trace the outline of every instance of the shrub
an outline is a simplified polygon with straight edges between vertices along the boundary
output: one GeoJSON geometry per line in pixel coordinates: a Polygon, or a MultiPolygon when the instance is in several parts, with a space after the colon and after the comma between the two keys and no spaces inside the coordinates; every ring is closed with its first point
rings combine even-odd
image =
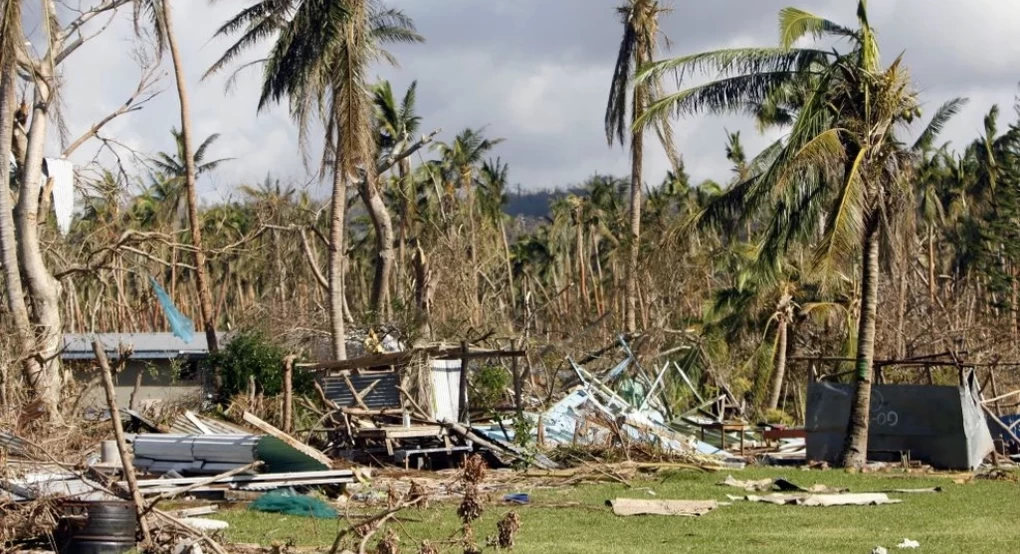
{"type": "Polygon", "coordinates": [[[506,394],[506,390],[511,384],[511,377],[505,369],[496,365],[484,365],[473,376],[472,383],[474,387],[475,395],[471,400],[471,405],[487,410],[492,410],[502,402],[506,394]]]}
{"type": "MultiPolygon", "coordinates": [[[[267,396],[279,395],[283,389],[283,360],[288,353],[286,349],[274,342],[259,330],[241,330],[220,351],[210,356],[206,362],[206,370],[210,375],[218,368],[222,373],[223,382],[222,397],[228,398],[236,394],[247,392],[250,377],[253,376],[258,390],[267,396]]],[[[295,370],[293,378],[294,394],[307,394],[313,391],[313,375],[295,370]]]]}

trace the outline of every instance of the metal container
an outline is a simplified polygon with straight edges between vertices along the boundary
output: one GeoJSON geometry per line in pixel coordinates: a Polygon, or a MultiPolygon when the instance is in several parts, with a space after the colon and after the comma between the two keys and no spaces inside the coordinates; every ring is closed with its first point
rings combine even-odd
{"type": "Polygon", "coordinates": [[[69,543],[64,553],[89,554],[118,554],[130,551],[136,546],[137,517],[134,503],[122,501],[98,501],[81,504],[85,513],[84,523],[71,529],[69,543]]]}

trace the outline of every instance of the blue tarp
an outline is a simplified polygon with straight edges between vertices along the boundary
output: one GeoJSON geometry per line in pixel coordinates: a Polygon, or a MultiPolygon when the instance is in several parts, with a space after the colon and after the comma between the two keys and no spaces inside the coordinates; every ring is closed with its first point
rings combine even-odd
{"type": "Polygon", "coordinates": [[[192,321],[181,313],[173,303],[168,293],[158,284],[154,278],[150,276],[149,279],[153,287],[162,308],[168,320],[173,335],[188,343],[192,341],[195,329],[192,321]]]}

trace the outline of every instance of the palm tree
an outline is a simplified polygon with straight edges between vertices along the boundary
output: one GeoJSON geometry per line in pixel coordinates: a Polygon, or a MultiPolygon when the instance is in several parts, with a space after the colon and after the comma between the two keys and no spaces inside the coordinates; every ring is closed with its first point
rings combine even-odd
{"type": "MultiPolygon", "coordinates": [[[[391,155],[396,153],[419,131],[421,118],[416,113],[416,99],[417,81],[411,83],[399,104],[393,93],[391,85],[388,81],[383,81],[374,88],[374,95],[377,147],[381,155],[391,155]]],[[[414,198],[415,194],[411,171],[411,161],[405,157],[397,165],[398,177],[395,189],[396,210],[399,217],[398,248],[396,259],[396,274],[399,285],[398,292],[403,290],[403,285],[406,281],[406,248],[409,220],[413,218],[414,198]]],[[[391,257],[383,256],[382,248],[392,248],[392,244],[381,244],[377,265],[377,282],[382,282],[384,275],[389,272],[383,266],[383,262],[391,257]]],[[[401,294],[400,302],[404,300],[401,294]]]]}
{"type": "Polygon", "coordinates": [[[471,266],[473,287],[472,302],[473,307],[472,320],[476,322],[480,315],[480,289],[478,275],[478,263],[474,214],[475,197],[473,187],[475,173],[487,154],[504,139],[500,138],[492,139],[484,138],[483,129],[475,129],[467,128],[457,135],[452,143],[439,142],[436,146],[441,155],[441,164],[446,188],[444,200],[452,210],[454,197],[457,187],[464,192],[469,232],[468,241],[468,250],[471,266]]]}
{"type": "MultiPolygon", "coordinates": [[[[628,96],[636,70],[656,59],[660,37],[658,20],[660,16],[671,11],[656,0],[628,0],[616,10],[624,26],[624,31],[615,65],[605,117],[605,129],[609,145],[613,146],[615,140],[624,145],[628,127],[627,114],[630,110],[630,124],[642,119],[648,106],[658,100],[663,90],[661,81],[654,77],[635,84],[628,96]]],[[[630,130],[631,151],[630,217],[630,257],[626,268],[625,291],[626,296],[625,321],[627,331],[633,333],[637,327],[637,274],[639,260],[643,158],[644,152],[643,129],[630,130]]],[[[672,143],[672,132],[666,119],[659,119],[655,128],[676,172],[679,172],[680,163],[672,143]]]]}
{"type": "Polygon", "coordinates": [[[866,461],[871,389],[874,356],[880,241],[903,194],[901,174],[909,159],[894,136],[895,127],[908,123],[919,113],[917,99],[900,59],[882,70],[877,41],[868,20],[866,0],[860,0],[857,11],[859,27],[851,29],[793,7],[780,11],[780,47],[727,49],[660,61],[642,71],[638,83],[674,70],[683,81],[694,71],[711,71],[716,80],[669,95],[650,107],[645,120],[673,111],[680,114],[736,112],[745,113],[792,83],[811,81],[814,89],[797,112],[788,136],[759,156],[760,169],[756,169],[750,179],[734,187],[702,212],[700,220],[718,221],[731,214],[745,220],[764,210],[770,215],[760,246],[760,260],[776,269],[782,266],[783,254],[791,244],[817,237],[819,215],[825,214],[825,222],[815,250],[814,264],[830,273],[834,266],[863,248],[861,313],[859,324],[854,396],[842,463],[857,467],[866,461]],[[847,51],[793,47],[797,41],[805,36],[834,37],[851,45],[847,51]]]}
{"type": "MultiPolygon", "coordinates": [[[[198,291],[201,317],[210,352],[217,353],[218,347],[212,293],[207,271],[205,254],[202,239],[202,228],[199,214],[196,183],[198,172],[194,155],[190,110],[190,100],[185,79],[183,64],[172,15],[171,0],[133,0],[136,24],[143,14],[149,18],[160,56],[168,46],[171,56],[179,102],[181,123],[179,153],[183,166],[184,188],[186,195],[188,216],[192,243],[195,259],[195,273],[198,291]]],[[[217,374],[215,378],[217,392],[221,384],[221,377],[217,374]]]]}
{"type": "MultiPolygon", "coordinates": [[[[156,177],[155,196],[169,213],[171,228],[175,240],[181,228],[182,221],[190,215],[187,175],[188,169],[186,149],[184,145],[184,134],[173,127],[171,131],[177,151],[172,154],[165,152],[158,153],[152,162],[160,175],[156,177]]],[[[209,161],[205,160],[208,150],[220,135],[215,133],[205,139],[192,156],[196,177],[213,170],[233,158],[225,158],[209,161]]],[[[171,260],[170,295],[175,298],[177,281],[177,247],[175,243],[171,248],[171,260]]]]}
{"type": "Polygon", "coordinates": [[[240,12],[217,30],[216,36],[242,35],[208,71],[207,75],[223,69],[249,48],[271,38],[275,40],[266,59],[258,61],[263,67],[263,81],[259,110],[287,98],[292,115],[299,123],[302,139],[306,136],[310,118],[317,113],[324,122],[326,141],[322,169],[332,174],[332,184],[329,257],[329,308],[333,353],[338,360],[346,358],[344,307],[344,264],[345,204],[348,188],[362,184],[375,199],[375,146],[372,134],[372,96],[366,82],[369,66],[376,60],[394,60],[381,46],[387,42],[413,43],[422,41],[409,18],[398,10],[386,9],[376,0],[349,0],[345,2],[323,2],[319,0],[264,0],[240,12]]]}
{"type": "Polygon", "coordinates": [[[955,98],[944,103],[936,112],[926,129],[916,139],[911,149],[917,157],[914,191],[918,213],[924,225],[927,245],[928,285],[929,301],[928,312],[933,324],[937,290],[935,245],[936,227],[944,223],[945,211],[939,194],[944,180],[949,177],[950,163],[947,143],[936,149],[935,143],[944,126],[967,103],[967,99],[955,98]]]}
{"type": "Polygon", "coordinates": [[[505,224],[506,216],[503,209],[509,199],[506,193],[509,182],[509,166],[498,157],[496,160],[489,159],[482,166],[477,184],[479,192],[479,207],[484,221],[494,225],[498,228],[502,240],[507,276],[508,289],[510,294],[512,309],[516,307],[517,302],[512,267],[512,257],[505,224]]]}

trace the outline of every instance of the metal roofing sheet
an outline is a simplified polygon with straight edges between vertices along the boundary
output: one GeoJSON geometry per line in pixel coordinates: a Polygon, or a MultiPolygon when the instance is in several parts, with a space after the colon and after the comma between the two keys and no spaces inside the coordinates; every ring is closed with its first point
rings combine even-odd
{"type": "MultiPolygon", "coordinates": [[[[401,406],[401,400],[399,390],[400,378],[397,372],[374,372],[361,374],[352,374],[347,377],[360,394],[378,380],[377,385],[363,398],[363,402],[370,408],[374,409],[385,408],[397,408],[401,406]]],[[[358,406],[352,393],[346,383],[344,377],[323,377],[323,388],[327,398],[341,406],[352,407],[358,406]]]]}
{"type": "MultiPolygon", "coordinates": [[[[190,343],[185,342],[171,333],[109,333],[83,334],[65,333],[64,338],[64,349],[61,354],[62,359],[95,359],[91,342],[98,340],[108,354],[116,354],[121,343],[133,347],[132,357],[138,359],[168,359],[184,357],[204,356],[208,354],[208,344],[204,333],[195,333],[190,343]]],[[[222,332],[217,335],[222,343],[228,340],[227,334],[222,332]]]]}
{"type": "Polygon", "coordinates": [[[242,428],[227,422],[207,417],[191,412],[185,412],[176,418],[170,426],[170,432],[174,434],[194,435],[207,434],[223,435],[240,434],[245,434],[249,432],[242,428]],[[190,417],[195,419],[213,433],[208,433],[199,427],[188,418],[190,417]]]}

